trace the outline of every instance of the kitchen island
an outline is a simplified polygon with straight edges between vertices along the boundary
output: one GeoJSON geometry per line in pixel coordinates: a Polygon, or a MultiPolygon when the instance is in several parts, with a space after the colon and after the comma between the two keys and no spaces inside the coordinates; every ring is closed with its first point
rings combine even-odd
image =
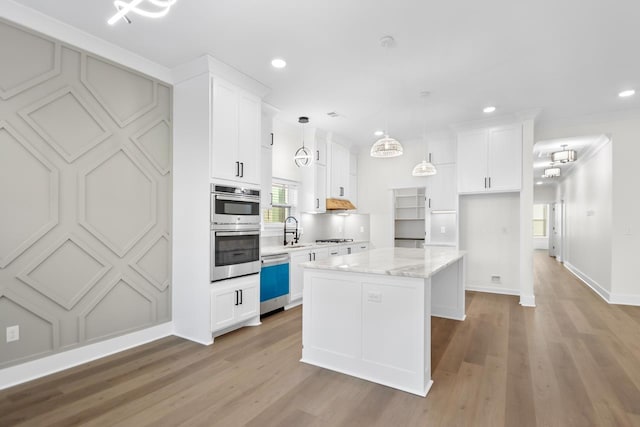
{"type": "Polygon", "coordinates": [[[464,278],[464,252],[444,247],[428,247],[423,249],[395,248],[377,249],[362,253],[334,257],[319,261],[304,263],[303,338],[302,361],[422,396],[426,396],[432,384],[431,375],[431,315],[459,320],[465,319],[464,278]]]}

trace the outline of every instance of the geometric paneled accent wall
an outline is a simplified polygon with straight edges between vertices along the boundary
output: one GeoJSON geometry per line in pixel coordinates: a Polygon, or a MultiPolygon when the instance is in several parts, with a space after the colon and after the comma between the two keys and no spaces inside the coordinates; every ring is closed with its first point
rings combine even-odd
{"type": "Polygon", "coordinates": [[[154,79],[39,34],[0,20],[0,218],[0,368],[169,321],[171,317],[171,234],[172,146],[171,87],[154,79]],[[8,343],[5,338],[6,327],[19,324],[20,340],[8,343]]]}

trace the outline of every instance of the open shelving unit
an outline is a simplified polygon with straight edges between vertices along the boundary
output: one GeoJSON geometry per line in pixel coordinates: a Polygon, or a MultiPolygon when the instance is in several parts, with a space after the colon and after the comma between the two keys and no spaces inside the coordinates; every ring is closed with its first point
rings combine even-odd
{"type": "Polygon", "coordinates": [[[394,189],[394,246],[398,247],[421,248],[425,242],[425,215],[426,211],[425,198],[425,187],[417,187],[413,188],[394,189]]]}

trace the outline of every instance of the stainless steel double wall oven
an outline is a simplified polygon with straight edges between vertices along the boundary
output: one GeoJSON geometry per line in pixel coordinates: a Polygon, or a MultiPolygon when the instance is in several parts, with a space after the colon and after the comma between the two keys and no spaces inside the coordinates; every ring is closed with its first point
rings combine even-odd
{"type": "Polygon", "coordinates": [[[211,282],[246,275],[259,273],[261,267],[260,258],[260,191],[258,190],[211,184],[211,282]]]}

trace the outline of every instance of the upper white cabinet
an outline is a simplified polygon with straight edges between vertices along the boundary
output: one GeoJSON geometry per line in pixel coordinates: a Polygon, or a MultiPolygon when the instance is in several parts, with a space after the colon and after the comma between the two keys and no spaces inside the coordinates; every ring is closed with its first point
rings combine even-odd
{"type": "Polygon", "coordinates": [[[430,139],[427,145],[428,152],[428,156],[433,164],[447,164],[456,162],[456,145],[448,138],[433,138],[435,139],[430,139]]]}
{"type": "Polygon", "coordinates": [[[277,110],[263,103],[261,122],[261,145],[260,149],[261,153],[261,207],[266,209],[271,208],[272,185],[273,155],[274,134],[273,129],[273,117],[277,114],[277,110]]]}
{"type": "Polygon", "coordinates": [[[457,194],[455,185],[456,179],[456,163],[439,164],[437,170],[437,174],[427,178],[427,208],[432,210],[439,211],[445,210],[454,212],[457,208],[457,194]]]}
{"type": "Polygon", "coordinates": [[[212,84],[211,133],[211,178],[260,185],[260,163],[261,153],[259,149],[261,142],[261,102],[259,98],[221,79],[214,78],[212,84]]]}
{"type": "Polygon", "coordinates": [[[458,193],[466,193],[520,191],[521,187],[522,161],[522,125],[514,125],[461,133],[458,136],[457,150],[458,154],[458,193]]]}
{"type": "Polygon", "coordinates": [[[315,157],[314,159],[315,163],[327,166],[327,136],[325,132],[319,129],[315,129],[314,142],[314,153],[315,157]]]}
{"type": "Polygon", "coordinates": [[[349,179],[349,199],[357,208],[358,204],[358,190],[357,167],[357,155],[351,152],[350,156],[349,179]]]}
{"type": "Polygon", "coordinates": [[[347,148],[339,144],[332,142],[328,144],[330,157],[328,182],[329,184],[328,193],[328,197],[332,198],[345,199],[349,199],[350,174],[349,170],[350,162],[350,154],[347,148]]]}

